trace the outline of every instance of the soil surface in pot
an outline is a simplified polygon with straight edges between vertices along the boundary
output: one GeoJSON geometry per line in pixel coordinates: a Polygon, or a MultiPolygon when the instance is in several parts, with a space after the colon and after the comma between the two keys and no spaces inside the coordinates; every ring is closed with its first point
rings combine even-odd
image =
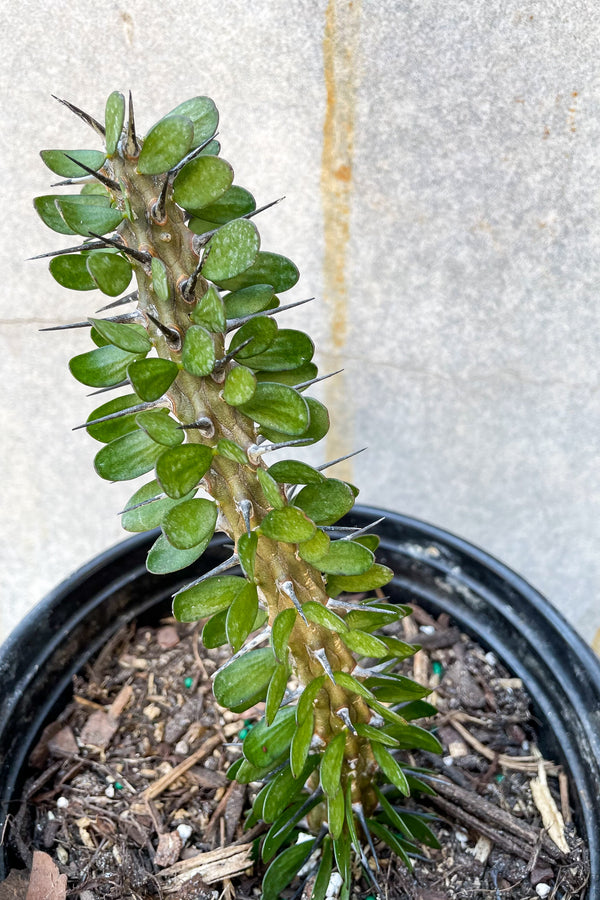
{"type": "MultiPolygon", "coordinates": [[[[30,877],[15,870],[0,889],[0,900],[32,897],[91,899],[179,897],[185,900],[246,900],[260,896],[261,867],[253,865],[255,842],[266,826],[243,831],[243,821],[256,787],[229,783],[224,772],[240,754],[240,740],[260,715],[259,707],[237,716],[214,705],[210,676],[230,656],[226,650],[204,650],[199,642],[200,626],[181,625],[168,620],[156,628],[132,626],[114,636],[87,671],[75,678],[73,700],[56,721],[48,725],[31,758],[32,771],[21,808],[11,823],[8,839],[12,853],[33,873],[30,877]]],[[[410,873],[381,845],[376,845],[381,870],[377,877],[384,897],[414,900],[513,900],[585,897],[588,867],[586,851],[572,824],[567,776],[537,750],[535,723],[521,681],[511,677],[495,658],[458,631],[443,613],[437,620],[418,608],[398,625],[402,637],[423,647],[401,670],[431,688],[439,714],[426,725],[434,728],[445,750],[442,758],[419,752],[408,758],[411,764],[431,768],[437,797],[424,797],[419,806],[431,812],[441,849],[426,847],[410,873]]],[[[310,900],[312,880],[310,871],[303,885],[296,881],[282,897],[310,900]]],[[[374,898],[374,889],[357,866],[353,898],[374,898]]]]}

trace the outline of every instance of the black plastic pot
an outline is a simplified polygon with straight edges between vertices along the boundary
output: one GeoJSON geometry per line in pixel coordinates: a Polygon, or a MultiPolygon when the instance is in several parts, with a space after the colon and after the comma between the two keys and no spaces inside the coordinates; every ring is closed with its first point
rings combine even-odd
{"type": "MultiPolygon", "coordinates": [[[[600,661],[560,615],[538,592],[494,558],[447,532],[408,517],[358,506],[343,523],[362,526],[384,514],[387,519],[376,529],[382,538],[378,558],[396,572],[389,594],[398,602],[416,601],[433,612],[447,612],[461,628],[488,649],[492,650],[527,687],[540,723],[540,738],[545,754],[564,765],[570,778],[577,827],[589,846],[592,872],[587,897],[591,900],[600,896],[600,661]]],[[[63,707],[71,689],[71,678],[123,624],[132,619],[154,619],[170,610],[170,595],[190,578],[190,571],[155,578],[145,571],[145,557],[153,536],[142,535],[126,541],[95,559],[57,588],[28,615],[0,650],[0,821],[17,808],[28,756],[42,727],[63,707]]],[[[225,538],[216,538],[193,571],[200,575],[229,556],[225,538]]],[[[10,861],[0,858],[0,878],[5,876],[10,861]]]]}

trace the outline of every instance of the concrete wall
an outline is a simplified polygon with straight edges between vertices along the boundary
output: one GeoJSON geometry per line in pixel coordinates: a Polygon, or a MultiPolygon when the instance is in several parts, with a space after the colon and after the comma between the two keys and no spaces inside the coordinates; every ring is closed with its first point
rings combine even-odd
{"type": "Polygon", "coordinates": [[[201,3],[57,0],[52,6],[29,0],[5,12],[0,66],[2,93],[2,310],[1,314],[2,542],[0,630],[3,636],[57,581],[122,536],[116,514],[134,488],[101,483],[92,471],[93,440],[71,430],[94,407],[66,370],[66,360],[87,347],[82,333],[38,334],[38,327],[85,318],[101,305],[102,297],[68,292],[53,283],[44,261],[25,262],[26,256],[67,245],[38,222],[30,202],[54,180],[36,155],[41,147],[94,146],[93,135],[49,95],[64,96],[100,117],[110,90],[133,90],[141,132],[178,102],[201,92],[213,96],[220,110],[223,153],[261,204],[284,194],[288,199],[261,219],[263,246],[293,256],[303,275],[294,297],[318,296],[314,304],[288,314],[287,324],[308,328],[317,341],[322,372],[345,366],[345,372],[321,390],[331,409],[335,431],[318,453],[319,460],[370,445],[344,472],[362,487],[362,501],[407,512],[457,532],[503,559],[549,596],[590,641],[600,626],[600,498],[598,409],[600,189],[600,18],[595,2],[466,2],[346,0],[205,0],[201,3]]]}

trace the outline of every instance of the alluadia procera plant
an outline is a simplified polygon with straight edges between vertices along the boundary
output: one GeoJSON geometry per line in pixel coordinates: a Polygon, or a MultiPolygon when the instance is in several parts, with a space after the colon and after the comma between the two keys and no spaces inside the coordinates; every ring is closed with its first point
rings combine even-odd
{"type": "Polygon", "coordinates": [[[97,289],[115,299],[102,309],[125,311],[65,327],[88,326],[95,348],[70,360],[71,373],[83,384],[100,390],[125,389],[93,412],[83,427],[103,445],[94,459],[99,476],[115,482],[154,472],[153,478],[133,495],[121,518],[126,531],[163,530],[148,554],[147,568],[155,574],[184,569],[200,557],[217,529],[230,537],[235,550],[224,564],[188,584],[174,596],[174,614],[184,622],[206,619],[201,638],[209,649],[229,643],[233,654],[213,679],[218,703],[238,713],[264,701],[264,718],[248,732],[229,776],[241,782],[262,782],[247,823],[270,823],[260,850],[268,866],[262,887],[265,900],[277,897],[299,872],[315,875],[312,900],[322,900],[336,867],[342,899],[350,896],[352,852],[378,890],[375,841],[383,841],[408,864],[420,842],[436,844],[424,816],[396,804],[411,792],[430,791],[400,751],[439,748],[436,738],[412,721],[433,713],[424,688],[394,671],[398,661],[415,653],[415,647],[378,631],[409,612],[372,593],[389,583],[393,572],[375,561],[376,535],[335,524],[354,507],[356,488],[324,473],[334,462],[316,468],[296,459],[265,463],[274,449],[307,446],[321,440],[330,426],[325,406],[305,393],[318,380],[311,339],[301,331],[278,327],[278,315],[298,303],[280,305],[279,295],[295,285],[299,273],[289,258],[260,250],[256,202],[248,190],[233,184],[233,171],[215,139],[218,117],[213,101],[202,96],[184,102],[153,126],[142,141],[136,133],[131,99],[115,91],[107,100],[104,124],[65,102],[104,142],[103,150],[43,150],[46,166],[80,192],[37,197],[34,207],[53,231],[80,238],[76,246],[51,254],[50,272],[63,287],[84,291],[97,289]],[[298,841],[300,822],[315,835],[298,841]],[[136,290],[124,295],[135,276],[136,290]]]}

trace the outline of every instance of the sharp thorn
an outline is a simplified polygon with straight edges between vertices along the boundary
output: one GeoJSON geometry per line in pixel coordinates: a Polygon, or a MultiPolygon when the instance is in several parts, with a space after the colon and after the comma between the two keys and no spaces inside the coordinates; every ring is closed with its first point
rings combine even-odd
{"type": "Polygon", "coordinates": [[[271,633],[271,627],[267,626],[264,630],[254,637],[247,641],[243,647],[236,653],[232,656],[219,668],[210,676],[213,681],[215,677],[228,666],[236,660],[259,645],[265,640],[269,638],[271,633]]]}
{"type": "MultiPolygon", "coordinates": [[[[56,331],[87,327],[92,327],[92,323],[89,321],[82,321],[84,322],[79,322],[47,327],[39,329],[40,332],[56,331]]],[[[135,320],[141,318],[141,314],[136,311],[126,314],[119,315],[105,318],[105,321],[120,323],[127,323],[135,320]]]]}
{"type": "Polygon", "coordinates": [[[172,596],[175,597],[192,587],[194,587],[211,577],[218,575],[238,565],[239,563],[239,557],[234,553],[231,557],[222,563],[192,582],[187,584],[172,596]]]}
{"type": "Polygon", "coordinates": [[[64,105],[72,112],[80,118],[96,131],[96,133],[102,137],[105,137],[105,128],[95,119],[90,115],[68,101],[58,97],[52,94],[51,96],[60,103],[64,105]]]}
{"type": "Polygon", "coordinates": [[[318,471],[322,471],[339,463],[346,460],[351,458],[363,452],[368,448],[365,447],[358,450],[316,467],[315,467],[318,471]]]}
{"type": "Polygon", "coordinates": [[[377,872],[381,874],[381,869],[373,841],[367,823],[362,804],[363,803],[357,802],[352,804],[352,809],[362,828],[368,843],[372,855],[375,862],[377,872]]]}
{"type": "Polygon", "coordinates": [[[87,395],[88,396],[92,396],[123,387],[123,386],[131,384],[128,379],[124,379],[124,380],[113,385],[106,386],[99,389],[87,395]]]}
{"type": "Polygon", "coordinates": [[[105,422],[147,410],[162,407],[165,403],[161,400],[153,402],[138,404],[134,406],[123,409],[97,419],[91,420],[81,425],[77,426],[72,429],[74,431],[105,422]]]}
{"type": "Polygon", "coordinates": [[[312,379],[294,386],[295,390],[306,388],[339,374],[345,370],[341,369],[328,374],[321,376],[316,377],[312,379]]]}
{"type": "Polygon", "coordinates": [[[84,251],[98,249],[102,249],[105,243],[89,242],[77,246],[59,250],[52,251],[34,256],[29,258],[29,260],[35,260],[84,251]]]}
{"type": "Polygon", "coordinates": [[[181,344],[181,336],[178,331],[165,325],[158,319],[150,313],[148,311],[146,314],[148,317],[168,340],[172,344],[181,344]]]}
{"type": "Polygon", "coordinates": [[[166,200],[168,188],[170,180],[169,173],[167,173],[158,199],[151,209],[151,214],[156,223],[164,223],[166,216],[166,200]]]}
{"type": "Polygon", "coordinates": [[[214,425],[211,419],[207,417],[202,417],[192,423],[178,425],[177,428],[181,430],[196,429],[202,430],[208,436],[212,436],[214,433],[214,425]]]}
{"type": "Polygon", "coordinates": [[[119,251],[131,256],[133,258],[145,265],[150,264],[152,258],[150,253],[129,247],[120,240],[100,235],[90,231],[89,233],[106,244],[116,247],[119,251]]]}
{"type": "Polygon", "coordinates": [[[320,663],[323,669],[333,684],[336,684],[334,677],[332,668],[327,657],[326,652],[324,648],[320,648],[317,650],[308,650],[320,663]]]}
{"type": "Polygon", "coordinates": [[[139,298],[139,294],[137,290],[116,300],[98,309],[96,312],[97,313],[123,305],[128,304],[126,303],[137,301],[139,298]]]}
{"type": "Polygon", "coordinates": [[[308,626],[308,621],[302,609],[302,606],[296,595],[292,580],[286,580],[277,584],[279,590],[287,595],[291,600],[296,609],[306,625],[308,626]]]}
{"type": "Polygon", "coordinates": [[[51,183],[50,187],[55,187],[70,186],[74,185],[79,186],[84,185],[82,184],[92,183],[92,180],[86,176],[82,176],[79,178],[69,178],[55,183],[51,183]]]}
{"type": "MultiPolygon", "coordinates": [[[[328,607],[347,609],[354,609],[363,611],[369,608],[369,604],[353,603],[355,602],[329,598],[327,604],[328,607]]],[[[395,617],[397,613],[395,609],[381,609],[377,606],[376,610],[378,613],[387,614],[395,617]]],[[[378,597],[378,602],[382,602],[379,599],[378,597]]]]}
{"type": "Polygon", "coordinates": [[[219,132],[215,132],[212,136],[208,138],[190,152],[174,167],[169,171],[168,175],[172,176],[177,174],[187,162],[189,162],[198,156],[217,136],[219,132]]]}
{"type": "Polygon", "coordinates": [[[248,536],[250,535],[252,530],[251,525],[251,517],[253,513],[253,506],[251,501],[247,499],[243,499],[236,504],[238,507],[242,515],[248,536]]]}
{"type": "Polygon", "coordinates": [[[354,534],[361,530],[357,527],[347,527],[335,525],[331,525],[329,526],[318,526],[323,531],[329,533],[329,532],[336,533],[338,532],[343,533],[354,534]]]}
{"type": "Polygon", "coordinates": [[[112,179],[97,171],[71,156],[65,152],[65,156],[72,162],[77,165],[100,182],[105,186],[114,191],[120,191],[120,187],[118,183],[112,179]]]}
{"type": "Polygon", "coordinates": [[[284,200],[285,196],[280,198],[262,206],[246,214],[242,218],[249,219],[270,208],[278,204],[284,200]]]}
{"type": "Polygon", "coordinates": [[[38,329],[39,332],[45,332],[65,330],[80,328],[85,327],[91,327],[91,323],[88,321],[72,323],[67,324],[47,327],[38,329]]]}
{"type": "Polygon", "coordinates": [[[342,707],[335,711],[335,715],[342,720],[348,729],[353,735],[358,734],[351,719],[350,714],[348,707],[342,707]]]}
{"type": "Polygon", "coordinates": [[[307,303],[315,299],[313,296],[304,300],[298,301],[269,310],[260,311],[238,318],[229,320],[226,330],[226,334],[251,320],[257,317],[266,315],[269,316],[276,315],[282,312],[307,303]]]}
{"type": "MultiPolygon", "coordinates": [[[[257,465],[261,457],[264,453],[295,446],[304,446],[308,443],[306,439],[297,439],[278,443],[262,443],[262,445],[254,444],[248,448],[247,453],[250,461],[257,465]]],[[[336,529],[332,528],[332,530],[340,530],[336,529]]]]}
{"type": "Polygon", "coordinates": [[[190,302],[193,298],[197,282],[203,267],[208,257],[210,250],[208,252],[204,253],[195,268],[191,276],[184,282],[180,286],[180,290],[185,300],[190,302]]]}
{"type": "Polygon", "coordinates": [[[126,154],[131,157],[135,157],[139,151],[139,145],[136,134],[133,101],[131,91],[129,91],[128,118],[128,124],[125,150],[126,154]]]}
{"type": "Polygon", "coordinates": [[[145,500],[131,506],[125,508],[116,515],[120,515],[119,516],[147,505],[161,499],[165,499],[167,495],[163,493],[156,496],[145,500]]]}
{"type": "Polygon", "coordinates": [[[353,535],[342,538],[342,540],[349,540],[367,533],[373,528],[385,520],[385,517],[381,517],[363,528],[356,530],[353,535]]]}
{"type": "Polygon", "coordinates": [[[213,369],[213,373],[217,373],[221,372],[227,363],[231,361],[238,352],[249,344],[255,337],[250,337],[232,349],[223,357],[215,361],[215,364],[213,369]]]}

